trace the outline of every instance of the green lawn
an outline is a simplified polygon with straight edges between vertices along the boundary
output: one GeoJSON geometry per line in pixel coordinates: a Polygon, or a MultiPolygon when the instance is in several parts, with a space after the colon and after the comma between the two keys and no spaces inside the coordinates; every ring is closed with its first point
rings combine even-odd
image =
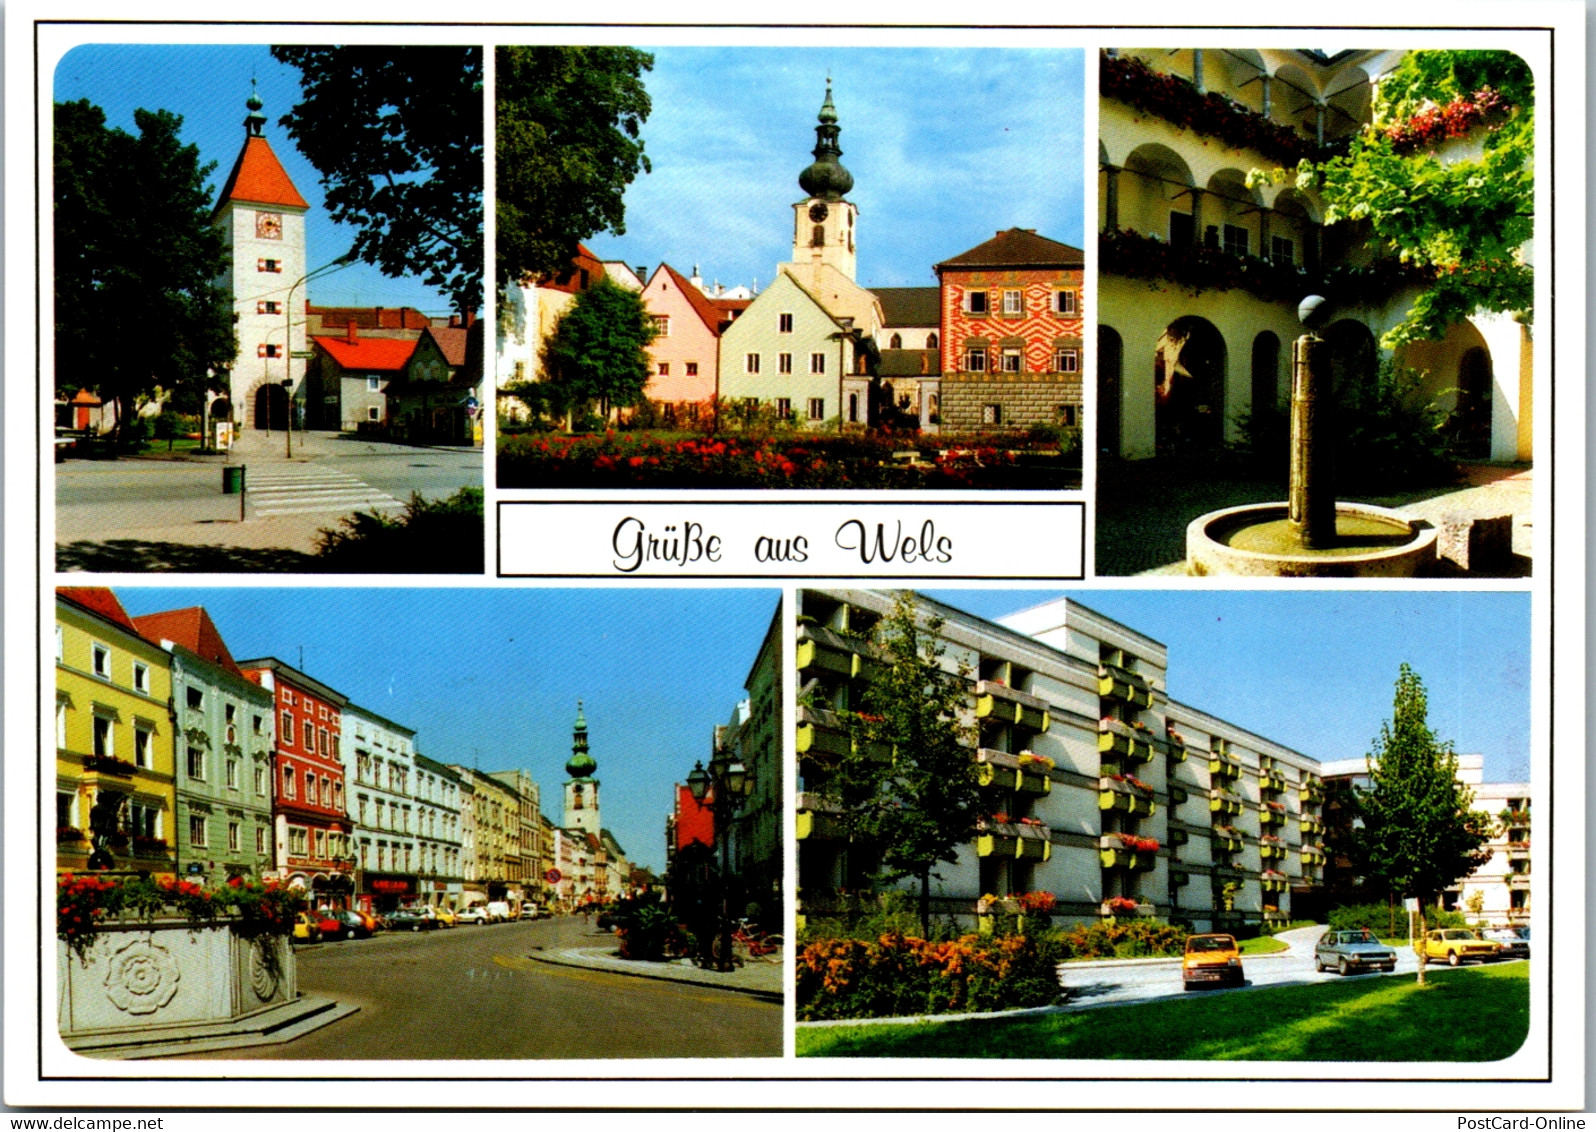
{"type": "Polygon", "coordinates": [[[1280,952],[1288,950],[1289,946],[1286,942],[1270,936],[1260,936],[1240,941],[1239,950],[1242,955],[1260,955],[1280,952]]]}
{"type": "Polygon", "coordinates": [[[1194,993],[1179,1000],[1052,1014],[960,1022],[798,1028],[795,1045],[800,1056],[844,1057],[1081,1058],[1153,1060],[1346,1061],[1494,1061],[1509,1056],[1522,1045],[1528,1030],[1528,963],[1475,969],[1431,971],[1422,990],[1409,978],[1375,978],[1220,994],[1194,993]]]}

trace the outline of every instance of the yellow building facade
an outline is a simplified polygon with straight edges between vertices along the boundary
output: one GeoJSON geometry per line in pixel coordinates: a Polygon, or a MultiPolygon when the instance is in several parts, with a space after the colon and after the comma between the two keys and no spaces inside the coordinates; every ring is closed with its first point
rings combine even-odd
{"type": "Polygon", "coordinates": [[[86,870],[97,849],[110,856],[96,861],[98,867],[170,876],[175,874],[176,817],[174,728],[171,715],[172,678],[169,655],[137,633],[130,618],[110,590],[99,588],[59,589],[56,604],[56,811],[58,872],[86,870]]]}

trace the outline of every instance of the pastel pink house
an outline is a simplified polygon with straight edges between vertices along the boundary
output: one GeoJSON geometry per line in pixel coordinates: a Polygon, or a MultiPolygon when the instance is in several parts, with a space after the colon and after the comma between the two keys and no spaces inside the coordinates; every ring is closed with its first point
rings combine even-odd
{"type": "Polygon", "coordinates": [[[649,348],[651,375],[645,392],[649,400],[672,406],[713,402],[718,397],[718,351],[720,334],[747,304],[746,300],[712,299],[690,280],[666,264],[659,265],[642,293],[645,307],[657,322],[658,334],[649,348]]]}

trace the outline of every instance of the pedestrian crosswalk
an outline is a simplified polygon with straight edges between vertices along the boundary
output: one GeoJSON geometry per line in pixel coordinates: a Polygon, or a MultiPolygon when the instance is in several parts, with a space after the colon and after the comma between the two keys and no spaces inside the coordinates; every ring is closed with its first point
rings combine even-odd
{"type": "Polygon", "coordinates": [[[361,510],[402,508],[404,504],[393,496],[369,485],[349,473],[316,465],[302,465],[249,473],[245,486],[251,512],[257,517],[328,512],[348,513],[361,510]]]}

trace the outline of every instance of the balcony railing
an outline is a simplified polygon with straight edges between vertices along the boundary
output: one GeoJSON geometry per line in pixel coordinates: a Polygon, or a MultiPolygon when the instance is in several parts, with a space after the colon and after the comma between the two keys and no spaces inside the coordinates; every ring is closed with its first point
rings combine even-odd
{"type": "Polygon", "coordinates": [[[1260,858],[1264,860],[1284,860],[1287,853],[1287,847],[1283,844],[1272,842],[1260,842],[1260,858]]]}
{"type": "Polygon", "coordinates": [[[991,819],[978,819],[976,841],[977,855],[981,857],[1006,857],[1024,860],[1049,860],[1051,853],[1051,831],[1045,824],[1028,822],[998,822],[991,819]]]}
{"type": "MultiPolygon", "coordinates": [[[[801,707],[795,735],[796,748],[800,756],[815,757],[839,757],[852,754],[856,747],[842,716],[831,710],[801,707]]],[[[863,750],[869,757],[881,761],[890,761],[891,751],[885,743],[864,744],[863,750]]]]}
{"type": "Polygon", "coordinates": [[[1112,664],[1101,664],[1098,669],[1099,679],[1098,683],[1099,695],[1104,698],[1121,702],[1139,709],[1146,709],[1152,706],[1152,690],[1144,677],[1127,669],[1112,664]]]}
{"type": "Polygon", "coordinates": [[[815,792],[800,792],[797,799],[796,836],[798,840],[835,840],[844,836],[845,831],[840,816],[841,808],[815,792]]]}
{"type": "Polygon", "coordinates": [[[1028,794],[1045,795],[1051,792],[1051,761],[1027,751],[1015,754],[981,747],[974,753],[978,767],[978,783],[984,787],[994,787],[1028,794]]]}
{"type": "Polygon", "coordinates": [[[1507,878],[1508,888],[1529,888],[1531,881],[1531,875],[1528,871],[1524,872],[1510,873],[1507,878]]]}
{"type": "Polygon", "coordinates": [[[1285,891],[1289,882],[1283,874],[1271,872],[1260,876],[1260,885],[1263,892],[1281,892],[1285,891]]]}
{"type": "Polygon", "coordinates": [[[84,768],[86,772],[113,775],[123,777],[132,777],[138,768],[131,762],[123,761],[112,756],[100,755],[90,755],[85,758],[84,768]]]}
{"type": "Polygon", "coordinates": [[[1111,834],[1100,836],[1099,847],[1100,864],[1103,869],[1147,870],[1155,867],[1158,850],[1156,840],[1146,839],[1152,848],[1134,846],[1111,834]]]}
{"type": "Polygon", "coordinates": [[[1210,812],[1231,815],[1240,815],[1243,807],[1243,799],[1239,796],[1222,789],[1215,788],[1210,791],[1210,812]]]}
{"type": "Polygon", "coordinates": [[[1238,780],[1242,772],[1242,765],[1240,761],[1230,756],[1211,751],[1208,764],[1211,778],[1227,779],[1233,781],[1238,780]]]}
{"type": "Polygon", "coordinates": [[[1264,771],[1259,778],[1260,789],[1267,792],[1276,793],[1284,791],[1287,785],[1284,777],[1272,771],[1264,771]]]}
{"type": "Polygon", "coordinates": [[[1117,719],[1105,718],[1099,721],[1098,747],[1100,754],[1111,755],[1129,762],[1147,762],[1153,758],[1155,751],[1153,734],[1148,730],[1136,728],[1117,719]]]}
{"type": "Polygon", "coordinates": [[[797,668],[803,673],[823,672],[848,678],[866,676],[870,667],[877,663],[874,646],[864,639],[850,636],[820,626],[800,625],[798,629],[796,651],[797,668]]]}
{"type": "Polygon", "coordinates": [[[1243,845],[1241,833],[1228,825],[1217,824],[1212,827],[1211,846],[1211,852],[1239,852],[1243,845]]]}
{"type": "Polygon", "coordinates": [[[1300,821],[1300,830],[1303,835],[1321,835],[1325,833],[1326,829],[1325,825],[1322,820],[1315,818],[1305,818],[1300,821]]]}
{"type": "Polygon", "coordinates": [[[1284,825],[1286,818],[1286,812],[1282,809],[1276,809],[1268,803],[1259,805],[1259,816],[1261,825],[1284,825]]]}
{"type": "Polygon", "coordinates": [[[977,718],[1012,724],[1038,732],[1046,732],[1050,723],[1050,710],[1046,700],[995,681],[983,680],[977,682],[975,690],[977,718]]]}
{"type": "Polygon", "coordinates": [[[1139,816],[1151,816],[1157,808],[1150,791],[1141,790],[1126,782],[1104,775],[1099,782],[1099,806],[1101,811],[1116,811],[1139,816]]]}

